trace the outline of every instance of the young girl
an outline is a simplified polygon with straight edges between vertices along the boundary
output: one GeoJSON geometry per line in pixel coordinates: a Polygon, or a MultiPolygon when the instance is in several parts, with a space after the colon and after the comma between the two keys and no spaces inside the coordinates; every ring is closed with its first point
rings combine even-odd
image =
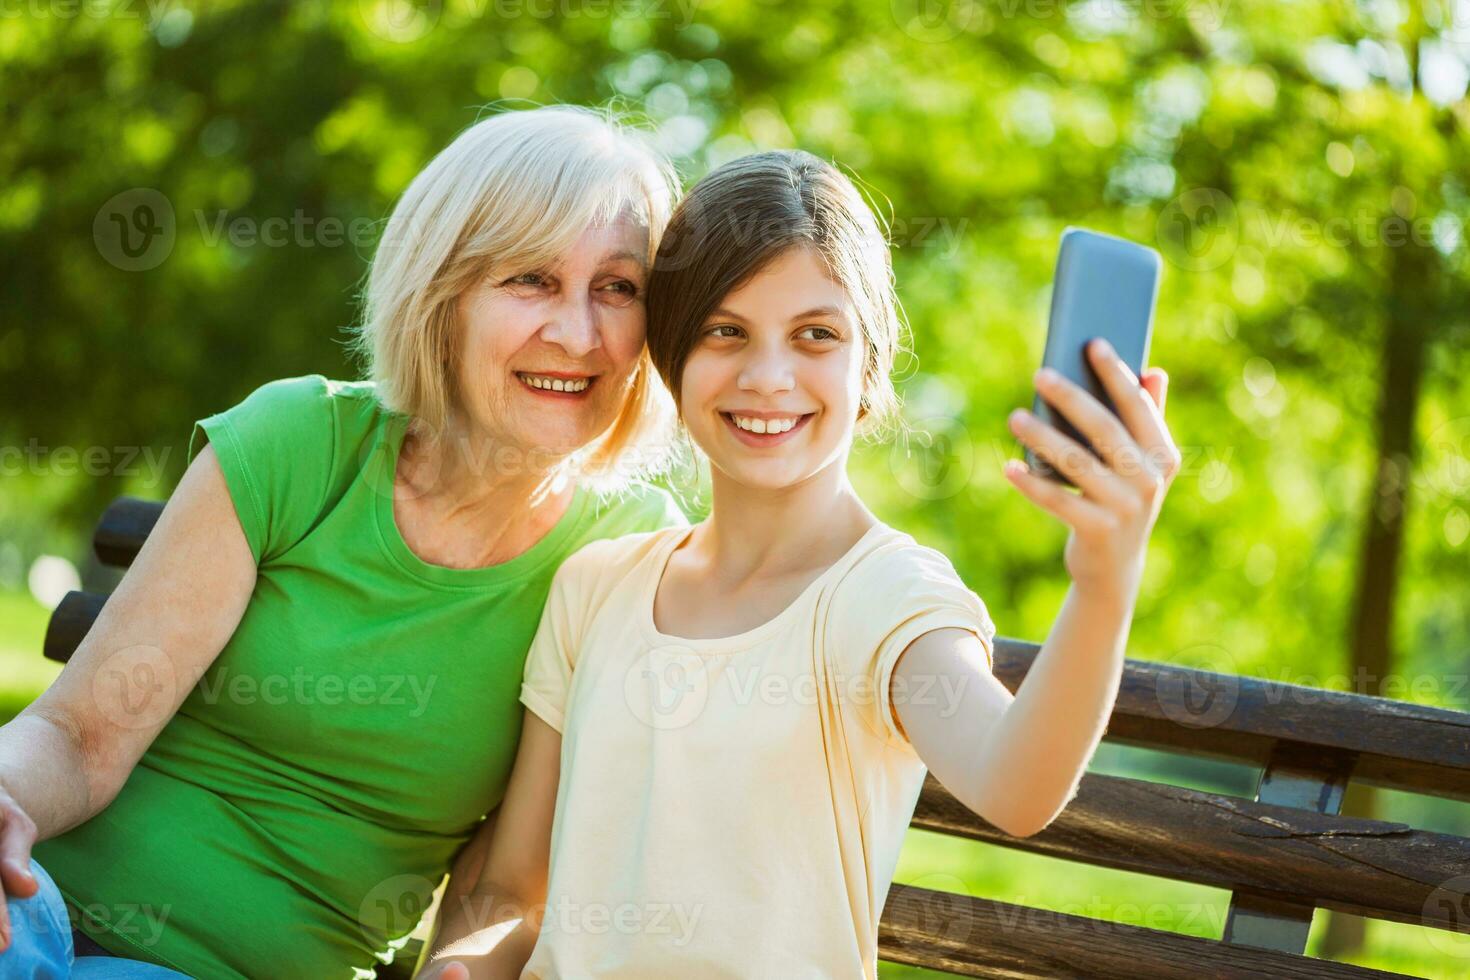
{"type": "Polygon", "coordinates": [[[898,340],[889,253],[873,216],[852,184],[837,169],[804,152],[768,152],[739,159],[709,174],[677,208],[648,285],[648,347],[691,436],[711,462],[712,512],[705,522],[593,543],[560,567],[527,663],[521,699],[529,709],[513,775],[475,892],[444,916],[443,975],[559,977],[875,977],[880,913],[926,770],[985,820],[1014,837],[1041,831],[1069,801],[1104,730],[1116,693],[1147,539],[1179,460],[1162,417],[1166,376],[1152,368],[1140,381],[1101,343],[1088,353],[1122,415],[1116,418],[1078,386],[1038,375],[1039,391],[1100,448],[1101,460],[1022,410],[1012,414],[1012,431],[1076,482],[1077,494],[1009,462],[1004,473],[1023,494],[1072,528],[1064,557],[1074,585],[1025,682],[1015,697],[991,674],[995,625],[945,557],[876,519],[855,494],[844,469],[857,426],[882,424],[897,401],[888,378],[898,340]]]}

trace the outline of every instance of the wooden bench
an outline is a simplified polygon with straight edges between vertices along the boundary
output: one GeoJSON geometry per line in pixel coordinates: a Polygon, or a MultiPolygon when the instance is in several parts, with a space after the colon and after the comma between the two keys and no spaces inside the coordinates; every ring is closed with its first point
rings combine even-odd
{"type": "MultiPolygon", "coordinates": [[[[912,822],[918,828],[1074,861],[1232,890],[1223,936],[1216,940],[895,884],[890,891],[880,931],[881,956],[886,960],[974,977],[1047,978],[1231,977],[1350,978],[1401,976],[1303,956],[1315,908],[1470,933],[1470,840],[1400,824],[1338,816],[1348,779],[1396,790],[1470,801],[1470,713],[1129,659],[1106,737],[1110,742],[1245,763],[1261,769],[1254,801],[1137,779],[1088,773],[1070,805],[1046,831],[1026,839],[1011,838],[971,814],[930,777],[912,822]]],[[[108,565],[127,567],[160,514],[162,504],[122,498],[106,510],[94,537],[96,553],[108,565]]],[[[107,596],[73,592],[54,611],[45,642],[45,656],[65,663],[95,619],[107,596]]],[[[1011,691],[1018,689],[1038,651],[1037,644],[998,638],[996,673],[1011,691]]],[[[1443,976],[1470,975],[1470,962],[1447,953],[1443,976]]],[[[414,949],[382,973],[406,976],[414,949]]]]}

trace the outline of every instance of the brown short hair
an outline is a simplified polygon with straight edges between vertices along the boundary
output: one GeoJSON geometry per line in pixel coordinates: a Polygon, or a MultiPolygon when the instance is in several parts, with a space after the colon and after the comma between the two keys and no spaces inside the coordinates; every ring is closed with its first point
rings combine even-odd
{"type": "Polygon", "coordinates": [[[648,346],[654,365],[679,403],[682,374],[706,318],[731,291],[742,286],[779,255],[793,247],[812,247],[823,259],[831,275],[853,299],[866,347],[859,418],[865,434],[879,429],[897,414],[898,400],[889,376],[901,341],[889,245],[873,213],[854,184],[833,165],[803,150],[786,150],[755,153],[724,164],[700,180],[675,209],[656,254],[647,292],[648,346]]]}

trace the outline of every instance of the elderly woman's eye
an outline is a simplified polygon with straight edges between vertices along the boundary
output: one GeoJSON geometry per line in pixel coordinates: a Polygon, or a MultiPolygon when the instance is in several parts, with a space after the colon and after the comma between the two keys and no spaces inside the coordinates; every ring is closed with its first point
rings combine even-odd
{"type": "Polygon", "coordinates": [[[619,280],[604,287],[608,291],[628,297],[633,297],[638,295],[639,291],[637,284],[627,280],[619,280]]]}
{"type": "Polygon", "coordinates": [[[502,285],[511,285],[540,286],[546,284],[546,278],[545,274],[531,272],[513,276],[503,282],[502,285]]]}

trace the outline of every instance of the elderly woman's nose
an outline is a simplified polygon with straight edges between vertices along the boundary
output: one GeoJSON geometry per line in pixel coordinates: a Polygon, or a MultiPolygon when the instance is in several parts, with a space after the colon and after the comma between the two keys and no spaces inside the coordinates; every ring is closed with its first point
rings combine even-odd
{"type": "Polygon", "coordinates": [[[570,299],[558,305],[550,320],[542,332],[543,340],[561,346],[572,357],[582,357],[601,346],[602,342],[596,308],[590,296],[570,299]]]}

